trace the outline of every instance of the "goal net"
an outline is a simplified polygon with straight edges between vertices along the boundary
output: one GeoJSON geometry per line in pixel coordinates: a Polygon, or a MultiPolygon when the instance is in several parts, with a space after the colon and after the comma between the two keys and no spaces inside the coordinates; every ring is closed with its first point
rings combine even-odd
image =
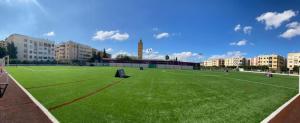
{"type": "Polygon", "coordinates": [[[0,71],[1,77],[4,72],[5,64],[5,58],[0,58],[0,71]]]}

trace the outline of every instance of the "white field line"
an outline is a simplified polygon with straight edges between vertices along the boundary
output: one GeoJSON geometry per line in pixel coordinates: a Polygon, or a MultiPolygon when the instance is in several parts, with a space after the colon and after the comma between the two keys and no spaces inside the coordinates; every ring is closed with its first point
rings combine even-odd
{"type": "MultiPolygon", "coordinates": [[[[271,73],[277,75],[290,76],[298,76],[300,75],[294,74],[285,74],[275,73],[271,73]]],[[[259,73],[264,74],[268,72],[264,72],[250,71],[239,71],[241,72],[254,73],[259,73]]]]}
{"type": "MultiPolygon", "coordinates": [[[[272,84],[268,84],[263,82],[257,82],[243,79],[228,77],[224,76],[212,75],[200,75],[200,76],[215,77],[223,77],[229,79],[239,80],[240,81],[238,82],[243,81],[251,83],[258,84],[262,85],[275,87],[279,88],[283,88],[293,90],[299,90],[295,88],[293,88],[282,86],[272,84]]],[[[174,74],[189,75],[191,74],[180,73],[176,73],[169,71],[165,71],[165,72],[174,74]]]]}
{"type": "Polygon", "coordinates": [[[26,90],[23,86],[8,73],[6,74],[16,83],[29,98],[41,109],[43,113],[45,113],[46,116],[54,123],[59,123],[59,122],[46,108],[36,99],[26,90]]]}
{"type": "Polygon", "coordinates": [[[248,80],[235,78],[229,77],[223,77],[225,78],[237,80],[241,81],[245,81],[251,83],[259,84],[269,86],[281,88],[289,89],[293,90],[297,90],[299,89],[293,88],[282,86],[270,84],[265,83],[261,82],[257,82],[248,80]]]}
{"type": "Polygon", "coordinates": [[[57,71],[61,71],[74,70],[81,70],[85,68],[75,69],[63,69],[49,70],[37,70],[26,67],[20,67],[26,70],[32,71],[35,72],[46,72],[57,71]]]}
{"type": "Polygon", "coordinates": [[[263,120],[262,119],[261,123],[267,123],[271,121],[269,120],[271,120],[276,116],[284,109],[292,102],[299,96],[300,96],[298,93],[297,95],[296,95],[288,101],[281,106],[276,110],[273,112],[267,117],[263,120]]]}
{"type": "MultiPolygon", "coordinates": [[[[193,74],[183,73],[178,73],[170,71],[163,71],[163,72],[179,75],[177,74],[184,75],[191,75],[193,74]]],[[[197,74],[197,76],[211,77],[222,77],[219,75],[201,75],[197,74]]]]}

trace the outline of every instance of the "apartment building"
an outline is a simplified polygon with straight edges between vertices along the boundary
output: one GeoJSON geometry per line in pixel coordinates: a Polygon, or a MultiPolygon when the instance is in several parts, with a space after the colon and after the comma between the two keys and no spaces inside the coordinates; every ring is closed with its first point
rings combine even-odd
{"type": "Polygon", "coordinates": [[[258,60],[258,62],[257,66],[268,66],[270,70],[275,70],[279,71],[285,68],[285,58],[282,56],[274,54],[270,54],[272,55],[261,55],[257,56],[258,60]]]}
{"type": "Polygon", "coordinates": [[[250,58],[250,66],[258,66],[258,58],[256,57],[252,58],[250,58]]]}
{"type": "Polygon", "coordinates": [[[288,53],[287,62],[287,66],[289,70],[294,70],[292,69],[296,66],[299,67],[300,65],[300,52],[296,53],[288,53]]]}
{"type": "Polygon", "coordinates": [[[86,61],[92,57],[93,48],[92,48],[89,46],[74,42],[75,41],[68,41],[66,42],[61,43],[57,45],[56,44],[55,53],[55,57],[57,61],[62,62],[68,63],[74,61],[86,61]]]}
{"type": "Polygon", "coordinates": [[[52,41],[45,39],[36,38],[24,35],[17,34],[13,34],[8,37],[4,40],[8,43],[12,43],[12,41],[17,48],[17,60],[24,61],[53,61],[54,59],[55,53],[54,48],[54,41],[52,41]]]}
{"type": "Polygon", "coordinates": [[[242,66],[246,64],[246,59],[243,57],[235,57],[231,58],[228,58],[224,59],[224,63],[225,67],[240,66],[242,66]]]}
{"type": "Polygon", "coordinates": [[[205,66],[208,67],[213,66],[220,67],[224,66],[224,59],[210,59],[203,62],[204,67],[205,66]]]}

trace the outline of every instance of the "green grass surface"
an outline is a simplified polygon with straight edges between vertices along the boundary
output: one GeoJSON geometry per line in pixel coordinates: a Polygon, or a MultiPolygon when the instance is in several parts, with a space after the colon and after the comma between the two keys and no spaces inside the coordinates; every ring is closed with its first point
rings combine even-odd
{"type": "MultiPolygon", "coordinates": [[[[195,122],[259,122],[296,94],[298,91],[298,81],[297,77],[282,76],[276,75],[272,78],[266,78],[262,74],[231,72],[230,73],[202,71],[175,70],[155,69],[146,69],[142,72],[136,68],[125,68],[126,73],[132,77],[123,80],[119,83],[109,87],[93,95],[78,101],[51,111],[58,120],[64,123],[89,122],[125,122],[129,123],[136,122],[140,123],[177,122],[184,122],[188,123],[195,122]]],[[[19,67],[8,67],[6,68],[13,77],[18,81],[36,98],[47,108],[61,104],[95,91],[121,79],[113,77],[117,68],[113,67],[84,67],[52,66],[19,67]]]]}

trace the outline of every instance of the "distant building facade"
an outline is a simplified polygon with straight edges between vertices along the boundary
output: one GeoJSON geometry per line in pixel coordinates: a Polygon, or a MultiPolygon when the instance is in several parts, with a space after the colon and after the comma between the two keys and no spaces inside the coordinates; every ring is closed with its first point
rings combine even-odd
{"type": "Polygon", "coordinates": [[[68,63],[74,61],[85,61],[89,60],[92,56],[93,48],[92,48],[89,46],[74,42],[75,41],[69,41],[61,43],[57,45],[56,44],[55,53],[55,57],[57,61],[62,62],[68,63]]]}
{"type": "Polygon", "coordinates": [[[252,57],[254,58],[250,58],[250,66],[258,66],[258,58],[256,57],[252,57]]]}
{"type": "Polygon", "coordinates": [[[274,54],[270,54],[272,55],[261,55],[257,56],[258,60],[258,65],[256,66],[268,66],[270,70],[275,70],[279,71],[285,68],[285,58],[282,56],[274,54]]]}
{"type": "Polygon", "coordinates": [[[243,57],[235,57],[231,58],[226,58],[224,59],[224,63],[225,67],[229,67],[236,66],[236,67],[245,65],[246,63],[246,59],[243,57]]]}
{"type": "Polygon", "coordinates": [[[141,39],[138,43],[138,59],[141,60],[143,59],[143,43],[141,39]]]}
{"type": "Polygon", "coordinates": [[[224,59],[210,59],[203,62],[203,64],[204,66],[209,67],[215,66],[218,67],[223,67],[224,65],[224,59]]]}
{"type": "Polygon", "coordinates": [[[24,61],[53,61],[55,56],[55,50],[54,52],[55,47],[54,45],[54,41],[50,41],[45,39],[36,38],[24,35],[17,34],[13,34],[4,40],[8,43],[12,43],[12,41],[17,48],[17,60],[24,61]]]}
{"type": "Polygon", "coordinates": [[[298,67],[300,66],[300,52],[296,53],[288,53],[287,62],[287,66],[289,70],[293,70],[293,69],[295,66],[298,67]]]}

